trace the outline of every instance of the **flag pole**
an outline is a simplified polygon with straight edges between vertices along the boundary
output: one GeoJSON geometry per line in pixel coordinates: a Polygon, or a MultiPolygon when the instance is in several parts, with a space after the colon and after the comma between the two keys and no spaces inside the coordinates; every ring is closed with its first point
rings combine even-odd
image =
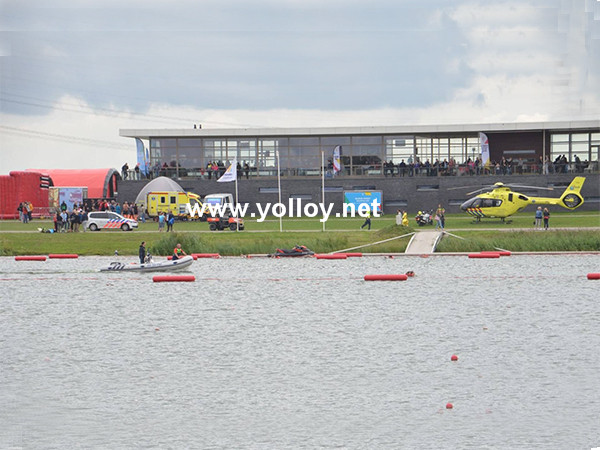
{"type": "MultiPolygon", "coordinates": [[[[325,176],[324,153],[323,149],[321,152],[322,160],[321,168],[322,176],[322,198],[323,208],[325,208],[325,182],[324,184],[325,176]]],[[[322,224],[323,231],[325,231],[325,221],[323,221],[322,224]]]]}
{"type": "MultiPolygon", "coordinates": [[[[281,193],[280,172],[280,165],[279,150],[276,150],[277,166],[277,170],[278,190],[278,199],[280,206],[281,204],[281,193]]],[[[279,231],[282,232],[282,216],[280,213],[279,222],[279,231]]]]}
{"type": "MultiPolygon", "coordinates": [[[[238,198],[238,177],[236,172],[235,185],[235,194],[236,208],[239,203],[238,198]]],[[[236,231],[238,232],[240,231],[239,226],[239,220],[236,220],[236,231]]]]}

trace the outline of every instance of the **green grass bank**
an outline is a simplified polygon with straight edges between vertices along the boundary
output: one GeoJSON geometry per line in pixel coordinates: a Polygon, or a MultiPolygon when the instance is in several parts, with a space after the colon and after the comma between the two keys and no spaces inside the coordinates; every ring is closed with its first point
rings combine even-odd
{"type": "MultiPolygon", "coordinates": [[[[406,234],[414,230],[432,230],[434,227],[414,227],[414,218],[408,228],[396,226],[394,215],[373,219],[372,231],[360,230],[363,219],[333,218],[326,223],[326,231],[322,231],[323,224],[317,219],[282,219],[283,232],[279,232],[279,220],[272,217],[264,222],[246,221],[247,232],[209,232],[207,223],[197,222],[175,223],[175,233],[158,233],[156,224],[152,222],[141,224],[139,229],[132,232],[111,231],[49,234],[36,232],[39,227],[49,228],[53,223],[46,221],[34,221],[28,224],[12,221],[0,221],[0,256],[59,253],[76,253],[80,255],[113,255],[116,249],[121,255],[136,255],[141,241],[145,241],[151,252],[156,255],[169,255],[177,242],[181,243],[187,253],[219,253],[223,255],[236,255],[273,253],[277,247],[289,248],[300,243],[319,253],[324,253],[367,244],[406,234]]],[[[551,229],[547,231],[532,231],[532,214],[526,213],[513,216],[510,223],[492,220],[475,223],[466,215],[447,215],[446,230],[464,239],[447,236],[440,242],[437,252],[468,252],[502,248],[513,251],[600,251],[600,212],[556,212],[551,215],[551,229]],[[565,230],[555,228],[570,228],[565,230]]],[[[403,253],[410,239],[402,238],[364,248],[358,251],[380,253],[403,253]]]]}

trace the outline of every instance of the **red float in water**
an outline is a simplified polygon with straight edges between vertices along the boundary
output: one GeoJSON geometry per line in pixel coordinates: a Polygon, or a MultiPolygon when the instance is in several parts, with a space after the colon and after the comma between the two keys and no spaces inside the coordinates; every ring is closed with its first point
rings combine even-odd
{"type": "Polygon", "coordinates": [[[158,275],[153,277],[153,282],[194,282],[195,280],[195,276],[191,275],[158,275]]]}
{"type": "Polygon", "coordinates": [[[449,403],[446,404],[446,409],[453,409],[453,404],[449,402],[449,403]]]}
{"type": "Polygon", "coordinates": [[[404,281],[408,279],[408,276],[405,274],[378,274],[374,275],[365,275],[364,278],[365,281],[404,281]]]}
{"type": "Polygon", "coordinates": [[[192,253],[192,255],[195,259],[198,258],[219,258],[222,256],[218,253],[192,253]]]}
{"type": "Polygon", "coordinates": [[[454,354],[451,357],[451,361],[458,361],[458,356],[454,354]]]}
{"type": "Polygon", "coordinates": [[[587,276],[588,279],[591,280],[600,280],[600,273],[588,273],[587,276]]]}
{"type": "Polygon", "coordinates": [[[347,254],[337,253],[333,253],[335,254],[317,254],[314,256],[318,259],[330,259],[334,260],[341,259],[347,259],[347,254]]]}
{"type": "Polygon", "coordinates": [[[51,259],[74,259],[78,258],[78,254],[50,254],[47,256],[51,259]]]}
{"type": "Polygon", "coordinates": [[[500,258],[500,254],[497,252],[491,252],[489,253],[474,253],[468,254],[469,259],[470,258],[483,259],[496,258],[500,258]]]}
{"type": "Polygon", "coordinates": [[[356,253],[340,253],[346,255],[348,257],[362,257],[363,255],[363,254],[359,252],[354,252],[356,253]]]}
{"type": "Polygon", "coordinates": [[[26,255],[22,256],[15,256],[15,261],[46,261],[46,256],[36,255],[26,255]]]}

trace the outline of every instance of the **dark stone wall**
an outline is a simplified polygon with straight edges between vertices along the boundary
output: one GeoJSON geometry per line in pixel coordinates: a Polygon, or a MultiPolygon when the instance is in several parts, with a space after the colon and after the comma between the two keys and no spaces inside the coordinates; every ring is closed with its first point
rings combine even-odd
{"type": "MultiPolygon", "coordinates": [[[[574,174],[554,174],[550,175],[465,176],[437,177],[418,176],[412,177],[341,177],[325,180],[326,189],[339,189],[339,192],[325,192],[326,203],[334,203],[333,212],[342,212],[343,190],[383,190],[384,213],[393,214],[400,208],[415,214],[420,209],[435,209],[440,202],[450,214],[460,212],[459,205],[469,197],[466,193],[498,181],[523,185],[546,187],[556,185],[554,192],[541,190],[513,188],[516,191],[535,196],[558,197],[575,176],[574,174]],[[450,189],[457,187],[467,187],[463,189],[450,189]]],[[[248,179],[241,179],[238,183],[239,199],[240,203],[250,203],[248,213],[258,212],[254,204],[278,203],[277,179],[269,177],[248,179]],[[262,193],[260,188],[272,188],[276,192],[262,193]]],[[[287,206],[289,197],[302,195],[302,204],[309,202],[317,203],[321,201],[321,178],[285,177],[281,179],[282,201],[287,206]]],[[[184,179],[177,181],[184,189],[203,196],[212,193],[231,193],[235,195],[235,183],[218,183],[214,180],[198,179],[184,179]]],[[[585,201],[580,210],[600,210],[600,174],[585,174],[586,178],[582,191],[585,201]]],[[[147,181],[119,181],[117,202],[133,201],[147,181]]]]}

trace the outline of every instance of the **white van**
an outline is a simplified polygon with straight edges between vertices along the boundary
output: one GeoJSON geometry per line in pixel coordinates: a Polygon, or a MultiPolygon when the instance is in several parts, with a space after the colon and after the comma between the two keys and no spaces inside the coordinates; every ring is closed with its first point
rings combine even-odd
{"type": "Polygon", "coordinates": [[[206,218],[210,216],[210,210],[208,209],[208,205],[222,206],[227,204],[231,205],[235,205],[233,195],[228,193],[217,193],[206,195],[203,200],[203,210],[202,219],[206,221],[206,218]]]}

